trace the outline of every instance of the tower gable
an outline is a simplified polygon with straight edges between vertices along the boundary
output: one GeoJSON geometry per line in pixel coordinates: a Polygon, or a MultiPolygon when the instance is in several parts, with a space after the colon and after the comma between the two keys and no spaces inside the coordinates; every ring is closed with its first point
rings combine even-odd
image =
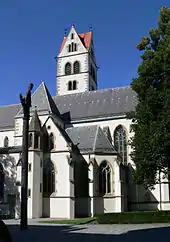
{"type": "Polygon", "coordinates": [[[81,53],[86,53],[90,49],[91,43],[92,33],[90,32],[79,34],[76,31],[74,26],[73,25],[67,37],[65,36],[62,43],[58,57],[69,56],[81,53]]]}
{"type": "Polygon", "coordinates": [[[62,95],[83,92],[97,89],[96,66],[92,36],[92,32],[88,32],[80,34],[78,34],[73,25],[67,37],[64,37],[64,39],[60,49],[60,52],[57,58],[57,73],[56,78],[57,76],[57,94],[62,95]]]}

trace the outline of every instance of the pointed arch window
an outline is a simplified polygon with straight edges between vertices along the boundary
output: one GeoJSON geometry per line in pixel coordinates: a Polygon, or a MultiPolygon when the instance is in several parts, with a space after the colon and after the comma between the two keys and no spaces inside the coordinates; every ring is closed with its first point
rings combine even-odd
{"type": "Polygon", "coordinates": [[[68,61],[68,63],[66,63],[65,68],[65,75],[71,75],[71,65],[68,61]]]}
{"type": "Polygon", "coordinates": [[[49,150],[55,149],[54,148],[54,137],[53,133],[50,133],[49,138],[49,150]]]}
{"type": "Polygon", "coordinates": [[[9,138],[6,136],[4,139],[4,147],[8,147],[9,145],[9,138]]]}
{"type": "Polygon", "coordinates": [[[99,169],[99,192],[101,196],[108,194],[112,193],[111,192],[111,169],[108,163],[106,162],[108,161],[104,161],[100,164],[99,169]]]}
{"type": "Polygon", "coordinates": [[[51,160],[49,159],[47,159],[44,164],[43,169],[43,192],[45,196],[50,196],[54,191],[55,193],[55,171],[54,166],[51,160]]]}
{"type": "Polygon", "coordinates": [[[4,199],[4,187],[5,175],[3,166],[0,162],[0,201],[3,201],[4,199]]]}
{"type": "Polygon", "coordinates": [[[31,132],[29,135],[29,147],[32,147],[33,143],[33,136],[31,132]]]}
{"type": "Polygon", "coordinates": [[[40,139],[40,135],[36,132],[35,131],[34,140],[34,148],[36,149],[40,148],[40,144],[39,143],[40,139]]]}
{"type": "Polygon", "coordinates": [[[80,63],[77,61],[75,61],[73,66],[74,74],[76,74],[80,73],[80,63]]]}
{"type": "Polygon", "coordinates": [[[121,154],[124,166],[125,165],[127,164],[127,137],[125,128],[121,125],[120,125],[115,129],[114,134],[114,146],[117,152],[121,154]]]}

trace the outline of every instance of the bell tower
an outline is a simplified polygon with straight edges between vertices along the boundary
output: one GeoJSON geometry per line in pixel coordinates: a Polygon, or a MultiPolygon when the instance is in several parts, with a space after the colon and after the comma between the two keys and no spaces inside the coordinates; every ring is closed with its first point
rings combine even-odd
{"type": "Polygon", "coordinates": [[[56,77],[57,87],[56,86],[57,95],[61,95],[77,93],[88,91],[92,91],[97,89],[97,73],[96,60],[94,52],[93,36],[92,31],[84,33],[78,34],[76,31],[74,26],[72,26],[68,35],[64,37],[59,53],[56,59],[57,63],[57,73],[56,77]]]}

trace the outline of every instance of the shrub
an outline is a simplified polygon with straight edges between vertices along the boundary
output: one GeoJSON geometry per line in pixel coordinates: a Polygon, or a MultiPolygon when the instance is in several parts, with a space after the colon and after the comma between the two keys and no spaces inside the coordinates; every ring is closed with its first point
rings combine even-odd
{"type": "Polygon", "coordinates": [[[170,221],[170,211],[139,211],[137,212],[130,212],[116,213],[112,213],[102,214],[96,215],[96,219],[98,224],[133,224],[152,223],[169,223],[170,221]]]}

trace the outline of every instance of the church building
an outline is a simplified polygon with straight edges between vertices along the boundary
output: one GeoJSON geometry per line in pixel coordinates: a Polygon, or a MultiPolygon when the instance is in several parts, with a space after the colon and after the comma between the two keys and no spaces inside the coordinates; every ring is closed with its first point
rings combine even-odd
{"type": "MultiPolygon", "coordinates": [[[[152,190],[147,190],[140,186],[135,185],[132,179],[132,172],[135,167],[130,157],[131,149],[127,142],[133,134],[130,131],[131,121],[125,117],[127,113],[134,110],[137,103],[136,93],[128,86],[124,87],[98,90],[97,68],[93,38],[93,31],[78,34],[72,25],[68,35],[64,37],[56,61],[57,68],[56,77],[56,95],[52,97],[44,81],[40,84],[32,95],[32,104],[30,117],[29,138],[28,191],[28,218],[34,218],[47,217],[65,219],[72,219],[76,217],[89,217],[101,213],[110,213],[140,210],[154,210],[159,209],[170,210],[169,182],[165,179],[152,190]]],[[[6,106],[0,106],[0,209],[1,213],[8,211],[11,218],[20,218],[21,180],[21,175],[22,159],[21,161],[23,126],[23,111],[20,103],[6,106]]]]}

